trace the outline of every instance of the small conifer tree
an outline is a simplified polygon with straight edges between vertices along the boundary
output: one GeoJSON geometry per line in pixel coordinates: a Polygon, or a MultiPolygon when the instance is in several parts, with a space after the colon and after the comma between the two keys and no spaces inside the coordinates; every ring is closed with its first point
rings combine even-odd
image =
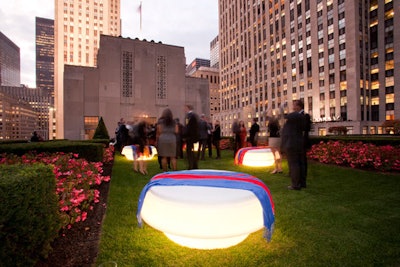
{"type": "Polygon", "coordinates": [[[93,137],[93,139],[110,139],[108,132],[102,117],[100,117],[100,119],[93,137]]]}

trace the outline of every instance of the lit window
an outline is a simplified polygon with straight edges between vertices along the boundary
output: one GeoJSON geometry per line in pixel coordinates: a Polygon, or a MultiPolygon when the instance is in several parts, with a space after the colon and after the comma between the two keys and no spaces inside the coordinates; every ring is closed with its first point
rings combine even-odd
{"type": "Polygon", "coordinates": [[[394,103],[394,94],[393,93],[391,94],[386,94],[386,103],[394,103]]]}
{"type": "Polygon", "coordinates": [[[371,105],[379,105],[379,97],[374,97],[372,98],[371,99],[371,105]]]}

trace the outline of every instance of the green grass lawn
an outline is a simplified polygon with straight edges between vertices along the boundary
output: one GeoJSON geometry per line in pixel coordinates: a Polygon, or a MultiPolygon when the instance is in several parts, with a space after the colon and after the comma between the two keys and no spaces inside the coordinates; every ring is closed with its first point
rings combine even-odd
{"type": "MultiPolygon", "coordinates": [[[[241,243],[228,249],[200,250],[182,247],[172,242],[162,233],[145,224],[143,228],[138,228],[136,216],[138,198],[143,186],[156,174],[161,172],[156,159],[149,162],[148,172],[146,176],[133,172],[132,163],[119,154],[115,156],[106,214],[103,223],[97,265],[106,261],[115,261],[120,266],[233,266],[237,267],[266,266],[400,266],[400,175],[378,173],[313,163],[309,163],[308,188],[301,191],[290,191],[286,189],[290,183],[287,166],[284,161],[284,174],[270,174],[271,168],[252,168],[233,165],[233,151],[223,151],[222,160],[208,159],[199,162],[200,169],[217,169],[244,172],[263,180],[270,190],[275,204],[275,229],[270,243],[263,238],[263,230],[254,233],[241,243]]],[[[186,160],[179,160],[178,167],[181,171],[186,168],[186,160]]]]}

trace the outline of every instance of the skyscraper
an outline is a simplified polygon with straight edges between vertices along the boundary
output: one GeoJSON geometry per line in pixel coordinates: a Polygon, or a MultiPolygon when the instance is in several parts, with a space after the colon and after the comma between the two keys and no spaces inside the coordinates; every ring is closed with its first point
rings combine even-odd
{"type": "Polygon", "coordinates": [[[44,18],[36,17],[36,88],[45,90],[49,94],[51,102],[51,106],[54,106],[54,20],[44,18]]]}
{"type": "Polygon", "coordinates": [[[20,48],[1,32],[0,33],[0,85],[9,86],[20,86],[20,48]]]}
{"type": "Polygon", "coordinates": [[[97,66],[97,53],[99,46],[100,35],[120,36],[121,32],[120,17],[120,0],[55,0],[55,97],[56,119],[56,128],[57,138],[64,138],[64,104],[63,73],[65,64],[83,66],[97,66]]]}
{"type": "Polygon", "coordinates": [[[222,128],[228,129],[235,118],[243,119],[250,125],[249,118],[258,117],[262,128],[266,127],[265,114],[269,109],[291,111],[293,99],[302,99],[305,104],[305,111],[311,115],[314,125],[313,134],[325,135],[331,126],[345,126],[350,134],[382,133],[382,124],[386,119],[400,118],[400,109],[394,107],[400,100],[395,90],[396,84],[400,84],[400,72],[396,72],[394,63],[400,61],[400,54],[393,51],[400,49],[400,29],[392,26],[399,22],[399,5],[395,6],[393,0],[380,1],[376,0],[354,1],[334,0],[275,0],[263,1],[219,0],[219,26],[221,97],[222,128]]]}
{"type": "Polygon", "coordinates": [[[219,68],[219,41],[218,34],[210,43],[210,67],[215,68],[219,68]]]}

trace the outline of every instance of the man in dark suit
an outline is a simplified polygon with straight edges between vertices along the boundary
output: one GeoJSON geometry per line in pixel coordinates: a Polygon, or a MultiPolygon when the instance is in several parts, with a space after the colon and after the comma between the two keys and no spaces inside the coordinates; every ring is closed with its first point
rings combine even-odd
{"type": "Polygon", "coordinates": [[[281,150],[285,153],[287,158],[291,180],[291,185],[287,187],[290,190],[300,190],[301,188],[302,169],[304,150],[304,140],[303,136],[304,126],[304,115],[299,113],[303,103],[299,100],[294,100],[293,103],[293,112],[289,113],[286,117],[286,121],[283,127],[282,132],[281,150]]]}
{"type": "Polygon", "coordinates": [[[185,109],[186,115],[184,131],[183,136],[185,138],[186,142],[186,150],[188,162],[188,169],[198,169],[198,157],[195,153],[194,148],[194,143],[198,142],[199,140],[199,117],[193,110],[193,106],[191,105],[185,105],[185,109]]]}
{"type": "Polygon", "coordinates": [[[240,127],[239,123],[237,119],[235,119],[232,125],[232,132],[234,137],[233,152],[233,156],[235,159],[236,153],[239,149],[241,145],[240,131],[240,127]]]}
{"type": "Polygon", "coordinates": [[[300,105],[301,109],[299,113],[303,115],[304,117],[304,127],[303,138],[304,146],[303,155],[303,159],[301,163],[301,174],[300,185],[302,188],[306,188],[307,186],[306,180],[308,168],[307,159],[307,152],[311,145],[310,142],[309,137],[309,133],[311,129],[311,119],[309,114],[304,112],[304,106],[303,102],[300,101],[300,105]]]}
{"type": "Polygon", "coordinates": [[[258,120],[258,118],[253,118],[253,122],[249,131],[250,134],[249,139],[250,142],[252,146],[257,146],[258,134],[258,133],[260,130],[260,128],[257,122],[258,120]]]}
{"type": "Polygon", "coordinates": [[[207,147],[208,137],[209,124],[208,123],[206,120],[205,114],[201,114],[199,124],[199,134],[200,138],[199,143],[199,151],[198,155],[201,160],[205,160],[205,151],[207,147]]]}

